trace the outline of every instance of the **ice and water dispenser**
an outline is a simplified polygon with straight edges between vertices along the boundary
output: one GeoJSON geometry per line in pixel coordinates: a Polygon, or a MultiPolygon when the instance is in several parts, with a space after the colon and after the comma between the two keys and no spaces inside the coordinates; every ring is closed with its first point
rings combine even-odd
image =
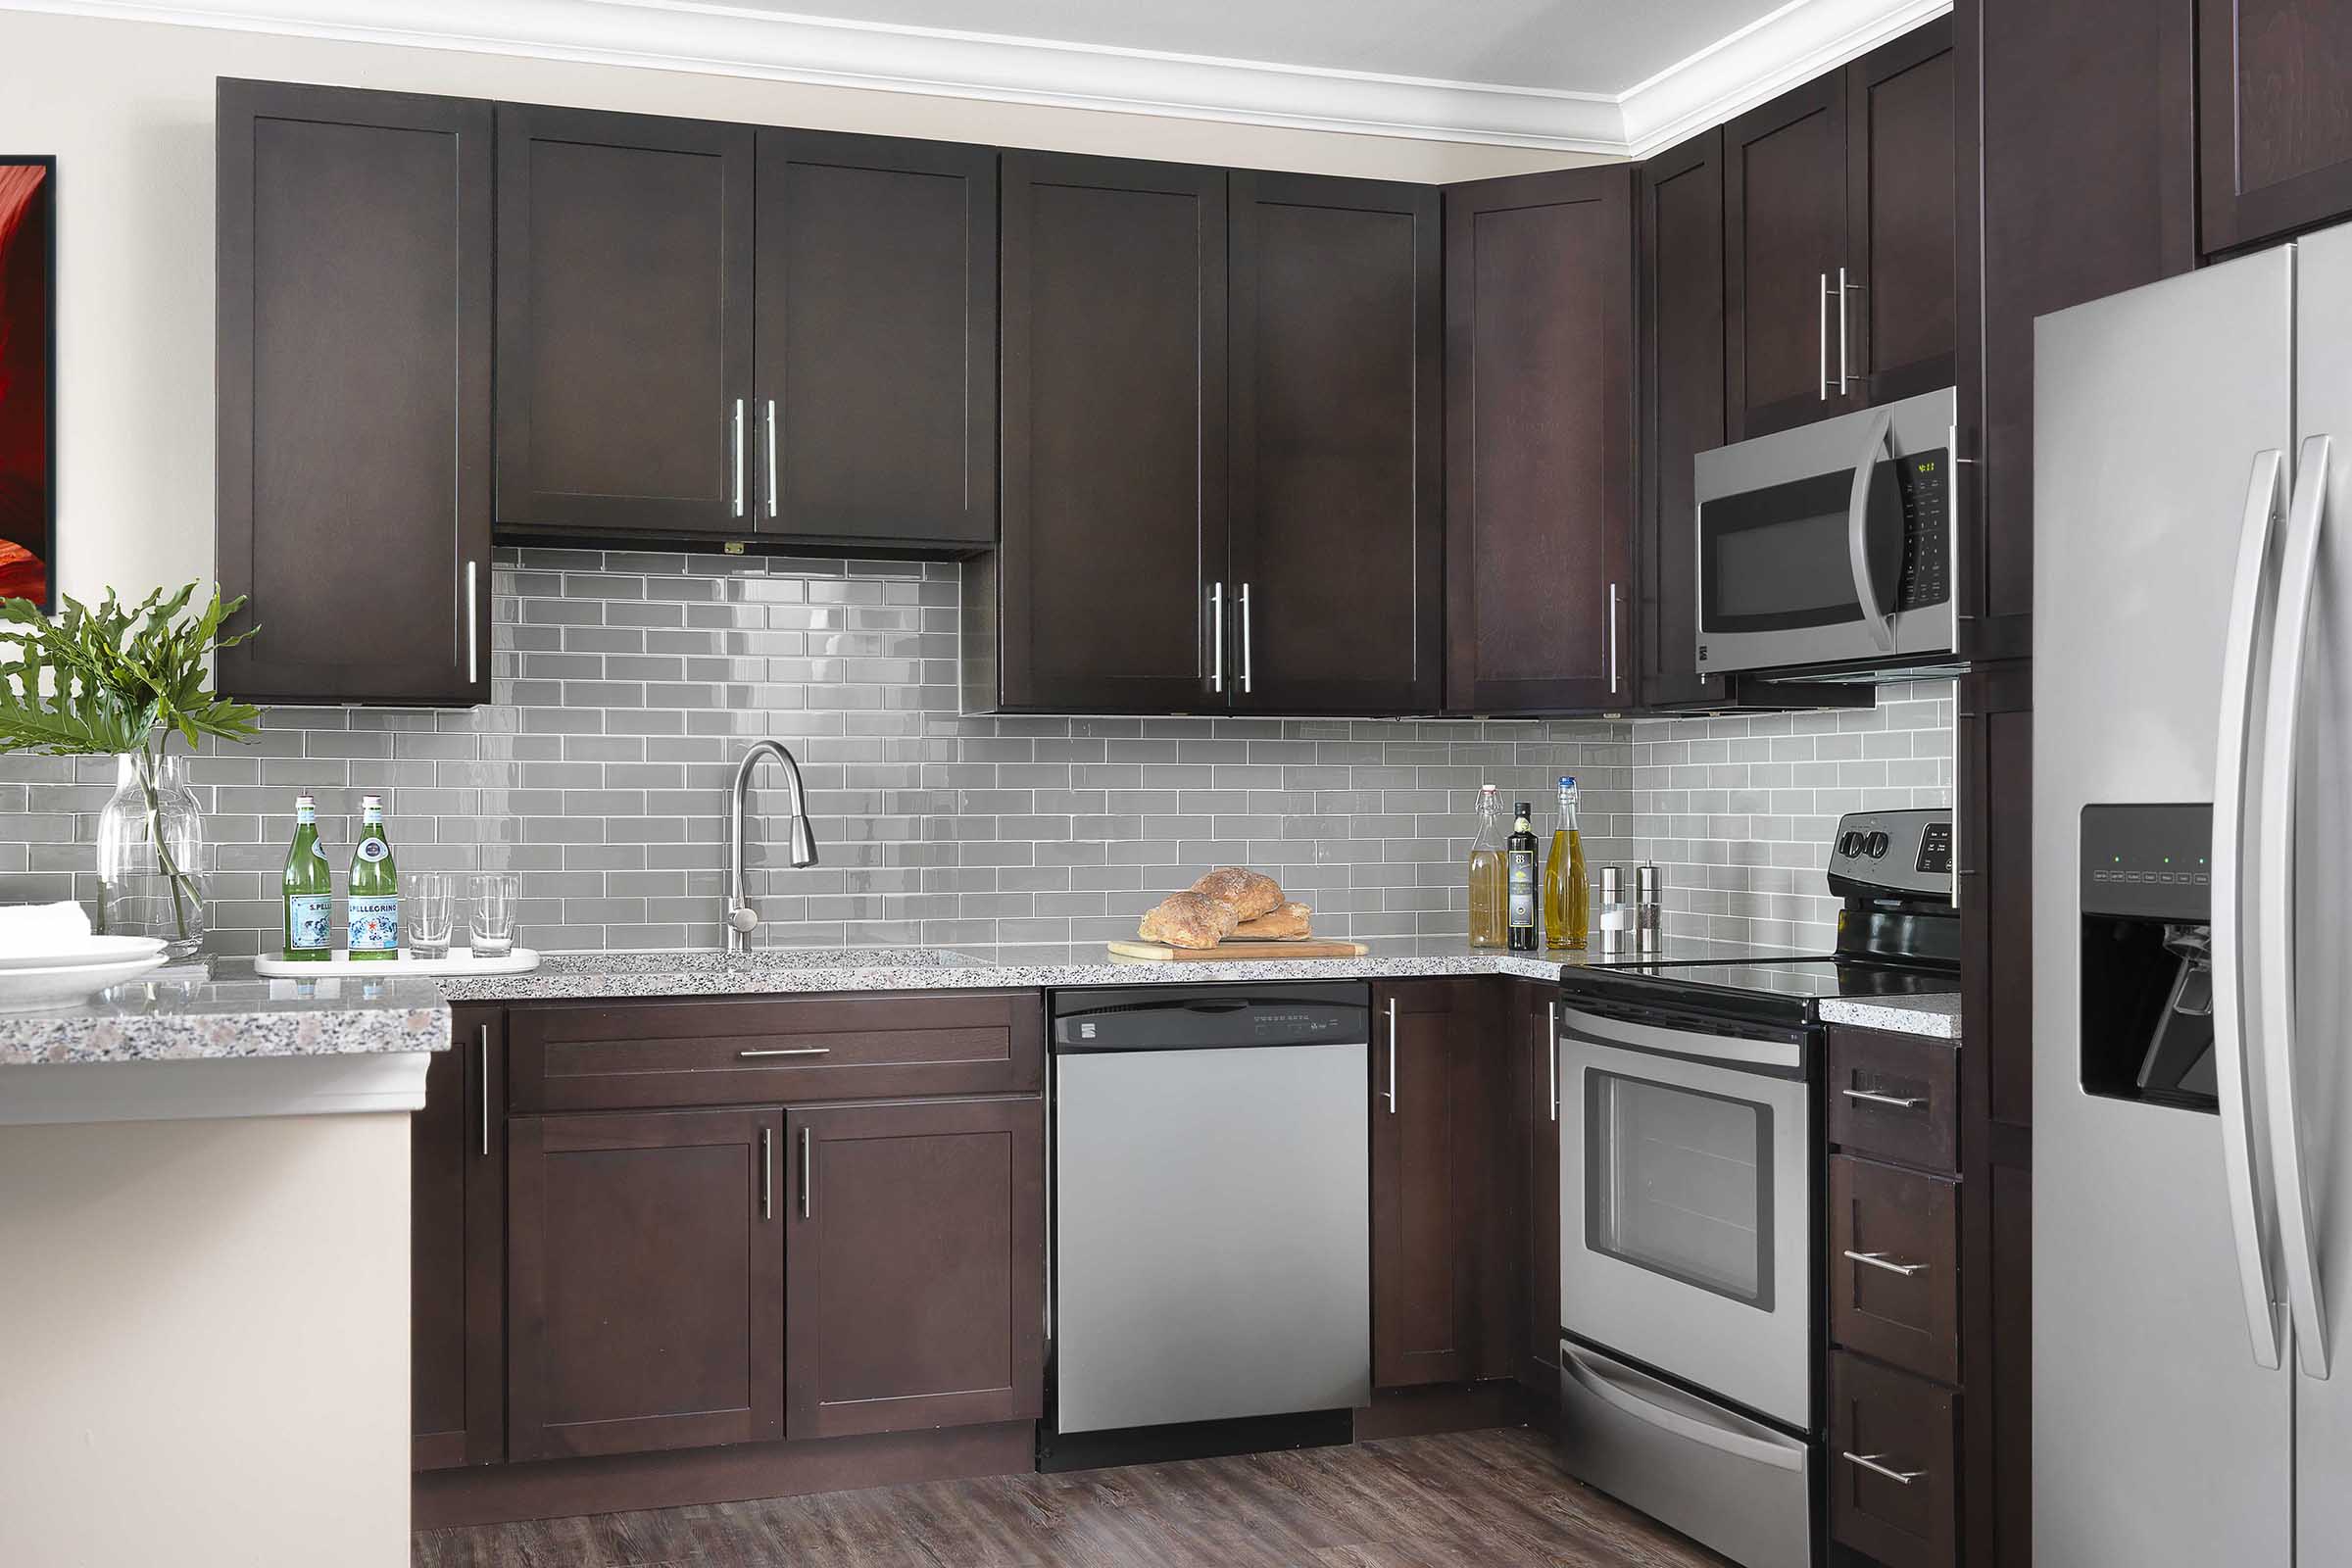
{"type": "Polygon", "coordinates": [[[2212,1112],[2218,1110],[2210,956],[2212,808],[2205,805],[2085,806],[2081,818],[2082,1083],[2086,1093],[2212,1112]]]}

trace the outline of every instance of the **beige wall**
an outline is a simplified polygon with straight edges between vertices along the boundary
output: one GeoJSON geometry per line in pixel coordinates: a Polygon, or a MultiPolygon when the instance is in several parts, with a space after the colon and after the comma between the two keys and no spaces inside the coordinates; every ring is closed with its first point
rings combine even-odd
{"type": "Polygon", "coordinates": [[[90,599],[111,584],[129,594],[213,573],[213,92],[218,75],[301,80],[1217,164],[1443,182],[1592,161],[1576,155],[1061,109],[210,29],[0,12],[0,152],[57,154],[60,165],[59,579],[64,592],[90,599]]]}
{"type": "Polygon", "coordinates": [[[388,1114],[0,1128],[0,1563],[34,1568],[404,1568],[409,1560],[409,1115],[388,1114]]]}

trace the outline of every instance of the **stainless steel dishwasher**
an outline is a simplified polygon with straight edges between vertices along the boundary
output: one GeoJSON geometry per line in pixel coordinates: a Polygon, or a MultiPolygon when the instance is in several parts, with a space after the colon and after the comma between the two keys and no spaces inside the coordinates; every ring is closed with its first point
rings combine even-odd
{"type": "Polygon", "coordinates": [[[1197,1425],[1314,1413],[1322,1424],[1238,1442],[1241,1447],[1348,1441],[1353,1409],[1370,1401],[1368,989],[1360,984],[1102,988],[1055,993],[1052,1004],[1053,1133],[1050,1286],[1054,1402],[1042,1452],[1072,1467],[1156,1453],[1216,1450],[1218,1439],[1197,1425]],[[1067,1442],[1078,1434],[1124,1434],[1128,1446],[1067,1442]]]}

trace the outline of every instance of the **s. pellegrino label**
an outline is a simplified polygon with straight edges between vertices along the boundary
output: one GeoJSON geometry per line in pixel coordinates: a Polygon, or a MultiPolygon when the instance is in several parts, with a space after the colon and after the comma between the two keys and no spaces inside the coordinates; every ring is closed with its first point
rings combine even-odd
{"type": "Polygon", "coordinates": [[[324,961],[329,956],[332,895],[330,871],[317,833],[315,801],[306,793],[297,799],[295,830],[282,876],[282,957],[291,960],[324,961]]]}
{"type": "Polygon", "coordinates": [[[347,947],[352,959],[395,959],[400,944],[400,929],[397,868],[385,831],[380,797],[369,795],[363,797],[363,819],[351,865],[349,880],[347,947]]]}

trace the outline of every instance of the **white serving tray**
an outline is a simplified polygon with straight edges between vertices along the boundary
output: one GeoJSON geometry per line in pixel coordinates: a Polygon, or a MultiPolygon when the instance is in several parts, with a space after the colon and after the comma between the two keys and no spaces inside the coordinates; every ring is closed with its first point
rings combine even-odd
{"type": "Polygon", "coordinates": [[[419,958],[404,948],[391,959],[352,959],[347,951],[334,950],[325,960],[289,960],[269,954],[255,958],[256,974],[270,978],[311,979],[337,976],[374,977],[497,975],[531,972],[539,967],[541,959],[538,951],[518,947],[503,957],[477,957],[466,948],[453,948],[444,958],[419,958]]]}

